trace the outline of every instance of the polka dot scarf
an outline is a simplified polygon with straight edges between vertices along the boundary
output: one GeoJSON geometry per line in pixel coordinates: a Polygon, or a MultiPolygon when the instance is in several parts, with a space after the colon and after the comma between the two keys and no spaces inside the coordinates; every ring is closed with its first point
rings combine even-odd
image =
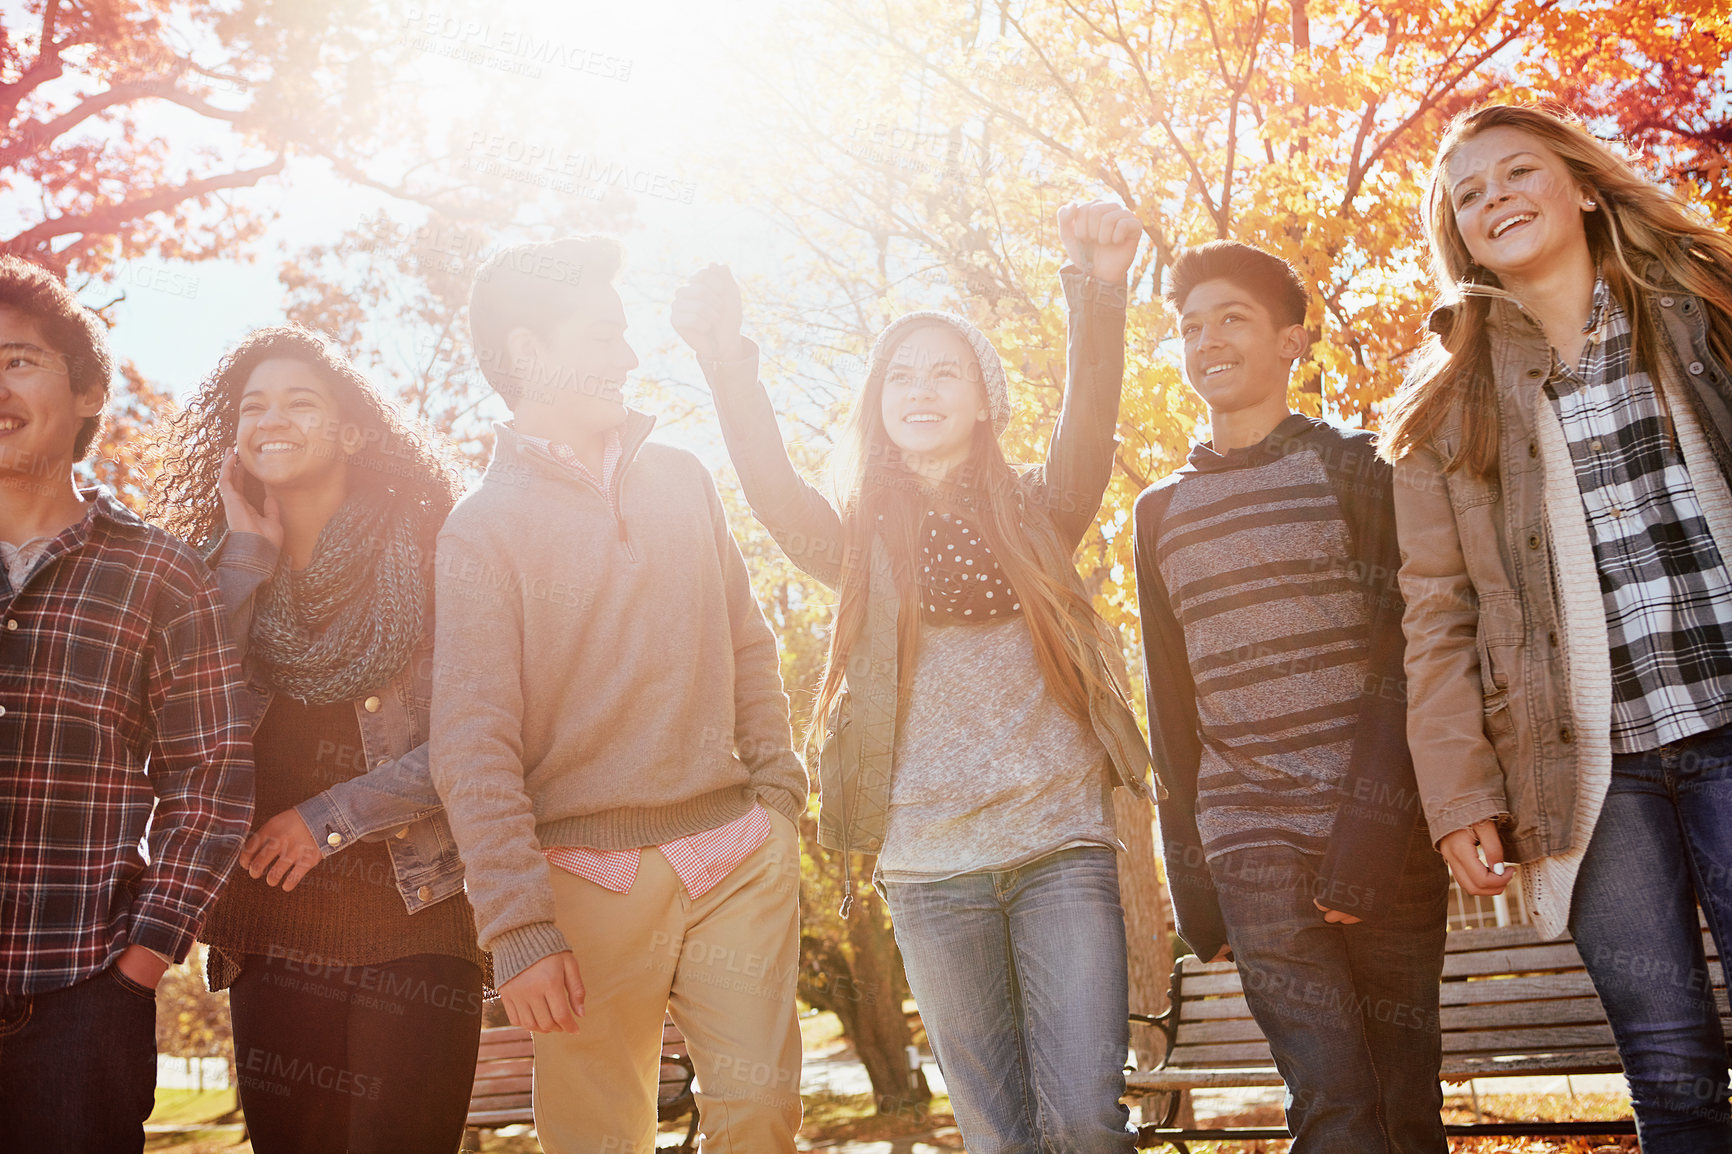
{"type": "Polygon", "coordinates": [[[961,515],[929,508],[921,524],[921,570],[917,583],[920,593],[923,619],[930,624],[971,624],[1011,618],[1021,613],[1020,601],[978,529],[961,515]]]}

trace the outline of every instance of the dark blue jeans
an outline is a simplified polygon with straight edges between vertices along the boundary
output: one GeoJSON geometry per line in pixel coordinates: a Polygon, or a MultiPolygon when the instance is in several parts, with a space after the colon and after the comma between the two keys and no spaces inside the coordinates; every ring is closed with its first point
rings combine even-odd
{"type": "Polygon", "coordinates": [[[1115,850],[1083,846],[1049,855],[1017,869],[972,873],[939,882],[885,883],[886,895],[908,979],[950,1096],[963,1140],[971,1154],[1131,1154],[1135,1143],[1122,1097],[1129,1040],[1126,944],[1115,850]]]}
{"type": "Polygon", "coordinates": [[[0,1135],[5,1149],[44,1154],[134,1154],[144,1148],[143,1124],[153,1109],[156,1076],[155,993],[125,977],[112,967],[64,989],[27,997],[0,995],[0,1135]]]}
{"type": "Polygon", "coordinates": [[[1400,887],[1387,917],[1377,924],[1329,925],[1312,902],[1319,895],[1316,857],[1284,846],[1253,847],[1228,853],[1210,863],[1234,956],[1251,1013],[1267,1038],[1287,1089],[1286,1112],[1292,1154],[1420,1154],[1445,1154],[1448,1148],[1441,1120],[1439,997],[1447,919],[1448,869],[1422,833],[1415,833],[1401,873],[1388,881],[1400,887]]]}
{"type": "Polygon", "coordinates": [[[1710,986],[1697,913],[1699,903],[1723,962],[1728,958],[1732,908],[1732,726],[1645,753],[1614,757],[1611,783],[1574,888],[1570,930],[1610,1020],[1629,1086],[1643,1151],[1649,1154],[1732,1150],[1732,1121],[1728,1108],[1728,1052],[1710,986]]]}

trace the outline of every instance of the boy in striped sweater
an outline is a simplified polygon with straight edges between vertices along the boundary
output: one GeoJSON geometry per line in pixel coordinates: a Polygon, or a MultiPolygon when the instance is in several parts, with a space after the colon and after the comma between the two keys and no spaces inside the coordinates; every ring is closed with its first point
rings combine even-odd
{"type": "Polygon", "coordinates": [[[1187,381],[1209,407],[1212,439],[1194,446],[1184,467],[1145,490],[1135,508],[1135,550],[1154,761],[1170,795],[1159,807],[1164,851],[1179,933],[1201,958],[1236,961],[1251,1009],[1288,1087],[1287,1117],[1295,1154],[1315,1151],[1443,1152],[1438,1004],[1447,904],[1447,871],[1424,831],[1406,739],[1402,619],[1390,468],[1376,459],[1373,436],[1293,413],[1286,404],[1290,371],[1307,346],[1305,291],[1291,265],[1250,245],[1219,241],[1180,254],[1167,298],[1179,317],[1187,381]]]}

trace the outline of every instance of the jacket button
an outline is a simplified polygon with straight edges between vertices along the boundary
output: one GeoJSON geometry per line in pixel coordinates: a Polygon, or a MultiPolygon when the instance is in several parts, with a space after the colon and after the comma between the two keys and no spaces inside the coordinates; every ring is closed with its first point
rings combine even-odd
{"type": "Polygon", "coordinates": [[[1699,361],[1692,361],[1688,367],[1688,371],[1693,375],[1700,375],[1704,372],[1705,368],[1704,364],[1699,361]]]}
{"type": "Polygon", "coordinates": [[[399,839],[405,839],[408,835],[409,829],[406,825],[395,833],[395,837],[399,839]]]}
{"type": "Polygon", "coordinates": [[[417,897],[424,902],[430,901],[434,893],[429,886],[421,886],[417,892],[417,897]]]}
{"type": "Polygon", "coordinates": [[[1528,455],[1532,458],[1537,458],[1539,454],[1537,443],[1530,441],[1528,445],[1528,455]]]}
{"type": "Polygon", "coordinates": [[[1568,725],[1560,727],[1559,733],[1559,740],[1566,744],[1573,743],[1574,734],[1572,729],[1568,725]]]}
{"type": "Polygon", "coordinates": [[[1536,379],[1542,376],[1542,370],[1538,368],[1529,368],[1526,372],[1526,376],[1531,379],[1536,379]]]}
{"type": "Polygon", "coordinates": [[[1558,642],[1557,633],[1554,631],[1548,631],[1547,635],[1549,644],[1556,648],[1558,642]]]}
{"type": "Polygon", "coordinates": [[[8,619],[6,623],[6,629],[9,631],[15,631],[19,628],[16,619],[8,619]]]}
{"type": "Polygon", "coordinates": [[[334,847],[338,846],[342,843],[343,839],[341,834],[336,832],[331,832],[326,839],[328,845],[334,847]]]}
{"type": "Polygon", "coordinates": [[[1540,537],[1536,534],[1529,534],[1527,538],[1528,548],[1536,550],[1540,548],[1540,537]]]}
{"type": "Polygon", "coordinates": [[[365,699],[363,703],[363,708],[370,713],[375,713],[379,711],[382,705],[381,700],[376,694],[365,699]]]}
{"type": "Polygon", "coordinates": [[[1668,308],[1672,307],[1675,302],[1673,297],[1669,296],[1661,296],[1660,301],[1661,305],[1668,308]]]}

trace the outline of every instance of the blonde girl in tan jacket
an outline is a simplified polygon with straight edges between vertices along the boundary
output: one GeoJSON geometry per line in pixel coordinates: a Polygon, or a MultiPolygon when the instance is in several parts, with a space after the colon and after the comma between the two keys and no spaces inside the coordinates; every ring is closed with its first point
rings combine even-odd
{"type": "Polygon", "coordinates": [[[1723,957],[1732,941],[1732,677],[1732,501],[1726,481],[1732,450],[1732,245],[1565,114],[1495,104],[1456,118],[1440,144],[1426,207],[1441,306],[1431,317],[1432,340],[1388,414],[1382,450],[1393,460],[1406,615],[1410,743],[1431,833],[1464,891],[1498,894],[1517,876],[1544,933],[1571,933],[1606,1008],[1626,1071],[1644,1151],[1732,1150],[1725,1041],[1708,982],[1698,902],[1723,957]]]}

